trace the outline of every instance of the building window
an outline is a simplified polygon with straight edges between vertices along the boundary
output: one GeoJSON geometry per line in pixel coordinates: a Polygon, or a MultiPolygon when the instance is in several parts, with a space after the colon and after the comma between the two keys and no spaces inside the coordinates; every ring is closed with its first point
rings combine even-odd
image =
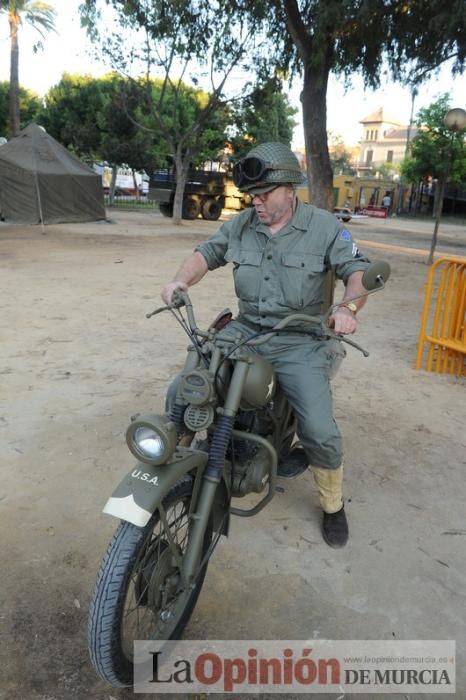
{"type": "Polygon", "coordinates": [[[378,136],[378,130],[375,130],[374,134],[375,132],[374,140],[376,140],[377,142],[378,136]]]}
{"type": "Polygon", "coordinates": [[[373,155],[373,150],[367,150],[366,153],[366,165],[370,165],[372,163],[373,155]]]}
{"type": "Polygon", "coordinates": [[[369,130],[366,130],[366,140],[369,140],[369,130]]]}
{"type": "Polygon", "coordinates": [[[393,150],[388,150],[386,159],[387,163],[391,163],[393,162],[393,158],[394,152],[393,150]]]}

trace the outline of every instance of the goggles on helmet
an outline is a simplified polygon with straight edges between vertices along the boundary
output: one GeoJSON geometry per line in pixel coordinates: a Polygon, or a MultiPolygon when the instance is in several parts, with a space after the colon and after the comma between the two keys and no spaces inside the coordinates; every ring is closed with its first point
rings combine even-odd
{"type": "Polygon", "coordinates": [[[237,162],[233,168],[233,183],[239,188],[243,187],[248,184],[257,182],[262,180],[267,172],[271,170],[289,170],[289,165],[277,164],[267,162],[257,157],[247,157],[237,162]]]}

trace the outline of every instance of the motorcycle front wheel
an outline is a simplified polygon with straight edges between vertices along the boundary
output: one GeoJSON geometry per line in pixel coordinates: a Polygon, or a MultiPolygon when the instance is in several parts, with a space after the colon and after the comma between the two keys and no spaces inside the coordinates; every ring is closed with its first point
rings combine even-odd
{"type": "Polygon", "coordinates": [[[177,562],[181,561],[187,547],[189,523],[188,514],[193,491],[193,478],[183,476],[163,499],[168,535],[158,508],[144,529],[127,522],[121,522],[109,545],[100,567],[89,609],[88,636],[89,653],[96,672],[101,678],[116,687],[127,687],[133,684],[133,641],[178,639],[188,622],[197,601],[205,577],[208,561],[202,563],[212,541],[212,524],[208,525],[204,538],[201,565],[192,588],[183,587],[177,562]]]}

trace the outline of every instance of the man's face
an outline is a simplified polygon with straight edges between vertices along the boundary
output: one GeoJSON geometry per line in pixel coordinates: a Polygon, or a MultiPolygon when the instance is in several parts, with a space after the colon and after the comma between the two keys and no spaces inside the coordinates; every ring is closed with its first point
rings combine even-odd
{"type": "Polygon", "coordinates": [[[294,212],[294,191],[292,185],[278,185],[276,188],[266,193],[254,195],[252,202],[255,208],[257,215],[261,222],[270,227],[274,227],[278,225],[284,226],[292,217],[294,212]]]}

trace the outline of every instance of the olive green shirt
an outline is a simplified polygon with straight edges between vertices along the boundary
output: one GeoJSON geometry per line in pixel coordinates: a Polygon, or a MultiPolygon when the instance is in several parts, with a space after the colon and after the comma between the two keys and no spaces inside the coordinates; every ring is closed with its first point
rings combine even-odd
{"type": "Polygon", "coordinates": [[[273,236],[267,226],[259,221],[254,208],[246,209],[231,220],[223,224],[211,238],[197,246],[195,250],[203,255],[210,271],[232,262],[236,293],[238,297],[240,315],[245,321],[269,328],[292,312],[315,314],[321,311],[325,281],[327,272],[332,271],[346,284],[348,278],[353,272],[365,270],[369,263],[368,258],[361,254],[347,229],[329,212],[298,201],[294,215],[288,224],[273,236]]]}

